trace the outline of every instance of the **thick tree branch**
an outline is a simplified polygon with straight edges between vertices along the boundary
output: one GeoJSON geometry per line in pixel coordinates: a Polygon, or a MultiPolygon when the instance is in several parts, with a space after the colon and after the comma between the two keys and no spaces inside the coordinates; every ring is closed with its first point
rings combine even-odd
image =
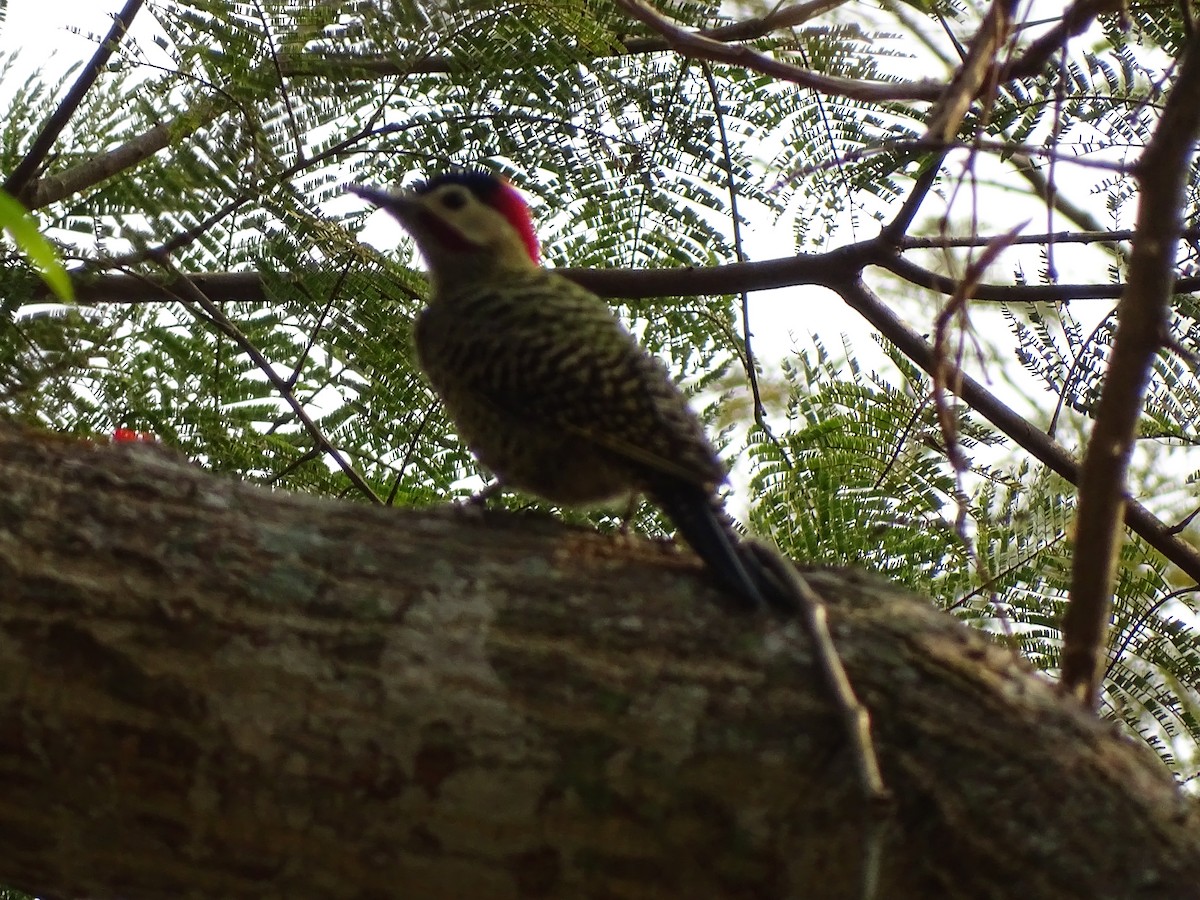
{"type": "MultiPolygon", "coordinates": [[[[731,293],[805,284],[829,286],[927,372],[932,372],[933,358],[929,344],[882,303],[856,276],[871,264],[883,267],[909,282],[952,295],[958,286],[954,279],[931,272],[903,258],[887,241],[877,238],[824,253],[698,269],[635,270],[631,269],[588,270],[564,269],[562,273],[602,295],[622,299],[731,293]]],[[[1078,463],[1070,453],[1004,404],[979,383],[964,376],[962,397],[1009,437],[1071,483],[1078,484],[1078,463]]],[[[1200,581],[1200,553],[1138,502],[1130,502],[1125,518],[1130,527],[1192,578],[1200,581]]],[[[123,275],[107,275],[76,280],[74,289],[79,303],[134,302],[171,299],[172,293],[147,280],[123,275]]],[[[1121,285],[982,285],[969,292],[971,298],[1049,302],[1057,300],[1115,296],[1121,285]]],[[[215,302],[232,301],[266,302],[269,298],[258,273],[215,273],[189,276],[198,289],[215,302]]],[[[1200,289],[1200,277],[1178,278],[1172,288],[1178,292],[1200,289]]]]}
{"type": "Polygon", "coordinates": [[[131,169],[173,143],[177,143],[213,121],[221,111],[217,104],[211,101],[199,101],[196,108],[167,122],[162,123],[106,152],[95,156],[67,170],[37,179],[27,185],[24,196],[29,209],[37,209],[78,194],[124,171],[131,169]]]}
{"type": "MultiPolygon", "coordinates": [[[[949,296],[955,294],[956,280],[928,270],[899,256],[885,242],[870,240],[826,252],[701,268],[644,269],[622,268],[593,269],[567,268],[557,270],[563,275],[610,299],[635,300],[677,296],[719,295],[809,285],[822,285],[845,276],[848,259],[863,267],[877,264],[910,283],[949,296]]],[[[1125,287],[1124,283],[1050,284],[981,284],[969,292],[968,299],[992,302],[1043,303],[1120,297],[1125,287]]],[[[80,304],[167,302],[173,297],[155,281],[118,274],[72,276],[74,293],[80,304]]],[[[203,291],[218,302],[263,302],[269,299],[260,274],[253,272],[213,272],[188,275],[203,291]]],[[[912,240],[913,249],[931,246],[958,246],[986,241],[972,238],[956,242],[932,238],[912,240]]],[[[1200,276],[1178,277],[1173,286],[1174,293],[1200,292],[1200,276]]],[[[54,299],[48,288],[35,286],[35,299],[50,302],[54,299]]],[[[803,302],[807,297],[798,294],[796,300],[803,302]]],[[[1029,243],[1018,237],[1013,243],[1029,243]]],[[[1114,239],[1124,239],[1119,231],[1114,239]]]]}
{"type": "Polygon", "coordinates": [[[1091,707],[1097,700],[1099,683],[1104,667],[1103,650],[1112,608],[1112,591],[1123,532],[1120,526],[1126,491],[1126,474],[1154,358],[1167,341],[1170,304],[1191,159],[1200,130],[1200,35],[1194,35],[1186,48],[1176,84],[1168,96],[1161,118],[1137,168],[1140,185],[1139,208],[1129,267],[1129,282],[1119,305],[1113,347],[1081,473],[1070,599],[1063,623],[1062,687],[1091,707]]]}
{"type": "MultiPolygon", "coordinates": [[[[852,761],[802,627],[723,613],[691,558],[643,543],[628,544],[535,518],[401,511],[283,494],[210,476],[152,445],[105,446],[0,427],[0,842],[0,882],[47,896],[286,898],[697,897],[856,897],[864,819],[852,761]]],[[[869,710],[896,813],[879,871],[886,898],[1200,898],[1200,817],[1154,758],[1019,668],[1010,654],[914,597],[854,572],[807,572],[804,579],[825,598],[832,633],[856,691],[869,710]]]]}

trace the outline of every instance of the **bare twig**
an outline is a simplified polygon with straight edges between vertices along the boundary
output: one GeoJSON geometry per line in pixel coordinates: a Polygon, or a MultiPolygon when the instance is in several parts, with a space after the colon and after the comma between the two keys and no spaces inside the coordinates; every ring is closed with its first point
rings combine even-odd
{"type": "Polygon", "coordinates": [[[870,714],[856,696],[830,632],[824,601],[789,561],[773,550],[759,543],[749,542],[749,547],[757,560],[771,572],[795,599],[807,633],[812,641],[814,657],[842,719],[844,732],[853,751],[854,762],[865,807],[864,861],[860,897],[869,900],[877,896],[882,863],[884,827],[892,811],[894,799],[883,779],[871,732],[870,714]]]}
{"type": "Polygon", "coordinates": [[[1123,533],[1121,526],[1128,464],[1154,356],[1163,346],[1167,333],[1174,264],[1183,223],[1182,214],[1189,168],[1200,126],[1200,36],[1193,36],[1185,49],[1176,84],[1167,99],[1161,119],[1138,166],[1141,195],[1129,269],[1129,282],[1118,307],[1118,325],[1093,429],[1082,465],[1070,597],[1063,623],[1061,689],[1088,706],[1095,706],[1102,669],[1101,657],[1111,611],[1116,562],[1123,533]]]}
{"type": "MultiPolygon", "coordinates": [[[[708,85],[721,142],[728,194],[730,199],[730,215],[735,254],[739,262],[745,262],[738,205],[738,192],[734,174],[733,164],[718,86],[708,63],[702,61],[701,65],[708,85]]],[[[745,353],[743,360],[752,395],[754,420],[775,447],[790,468],[791,462],[786,450],[770,428],[766,420],[766,411],[761,395],[756,368],[749,317],[749,303],[747,291],[742,291],[739,296],[742,324],[742,335],[745,353]]]]}

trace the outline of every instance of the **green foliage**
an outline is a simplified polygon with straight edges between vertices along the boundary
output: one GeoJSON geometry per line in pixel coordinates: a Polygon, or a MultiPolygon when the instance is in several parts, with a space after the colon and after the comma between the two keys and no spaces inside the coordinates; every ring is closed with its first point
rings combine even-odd
{"type": "MultiPolygon", "coordinates": [[[[842,359],[833,358],[818,340],[812,353],[800,353],[784,372],[791,389],[786,437],[779,446],[757,433],[752,448],[755,460],[753,524],[758,531],[771,535],[787,555],[817,565],[866,567],[935,598],[948,611],[1011,642],[1038,670],[1055,671],[1059,663],[1061,618],[1070,585],[1070,535],[1074,509],[1072,493],[1062,479],[1005,450],[1005,439],[960,406],[954,409],[959,448],[969,457],[969,468],[958,476],[947,457],[927,379],[893,351],[890,371],[864,371],[848,346],[842,359]]],[[[1194,624],[1200,609],[1194,588],[1173,589],[1165,560],[1143,541],[1134,538],[1122,547],[1104,693],[1105,710],[1147,741],[1182,778],[1195,770],[1194,749],[1200,742],[1195,673],[1200,670],[1200,635],[1194,624]]]]}
{"type": "Polygon", "coordinates": [[[792,388],[787,436],[780,446],[760,438],[756,443],[755,526],[773,536],[787,556],[820,564],[865,566],[927,592],[932,578],[962,569],[967,563],[962,544],[945,514],[954,494],[954,478],[940,445],[934,411],[922,378],[906,363],[898,384],[878,372],[864,372],[849,351],[843,359],[833,359],[818,341],[814,354],[800,353],[784,374],[792,388]]]}

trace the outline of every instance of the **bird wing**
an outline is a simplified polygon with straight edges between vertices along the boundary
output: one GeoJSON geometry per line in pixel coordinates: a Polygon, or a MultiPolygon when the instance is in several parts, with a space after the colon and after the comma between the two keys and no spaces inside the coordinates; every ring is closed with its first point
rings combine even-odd
{"type": "Polygon", "coordinates": [[[454,310],[430,308],[422,318],[419,342],[443,341],[436,356],[457,358],[456,379],[475,396],[532,428],[557,428],[634,464],[648,481],[664,476],[714,488],[726,474],[700,423],[661,362],[641,348],[603,300],[570,281],[543,270],[516,291],[491,287],[456,301],[454,310]]]}

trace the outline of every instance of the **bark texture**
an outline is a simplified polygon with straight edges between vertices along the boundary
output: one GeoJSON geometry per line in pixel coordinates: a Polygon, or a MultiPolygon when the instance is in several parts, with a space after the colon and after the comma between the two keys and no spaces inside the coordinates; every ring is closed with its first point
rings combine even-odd
{"type": "MultiPolygon", "coordinates": [[[[843,733],[799,626],[727,613],[692,558],[656,544],[615,540],[530,517],[384,509],[276,493],[205,473],[155,447],[78,442],[0,427],[0,883],[45,895],[126,898],[552,898],[857,897],[865,816],[843,733]]],[[[831,628],[859,696],[870,709],[885,777],[897,798],[882,865],[884,898],[1200,898],[1200,816],[1152,755],[1061,699],[1002,650],[917,598],[858,572],[820,571],[805,576],[828,603],[831,628]]]]}

